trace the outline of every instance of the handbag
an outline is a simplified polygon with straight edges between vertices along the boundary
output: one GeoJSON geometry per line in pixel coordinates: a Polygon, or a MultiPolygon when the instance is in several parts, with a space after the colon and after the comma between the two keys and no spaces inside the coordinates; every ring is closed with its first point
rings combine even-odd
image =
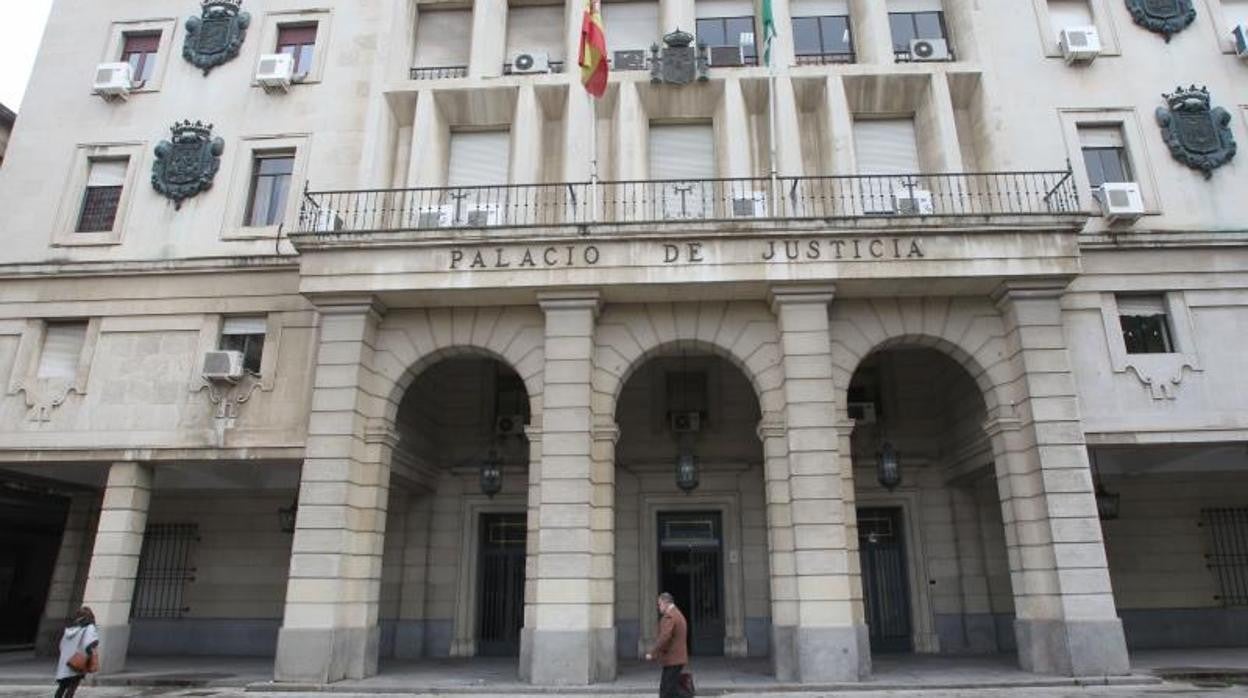
{"type": "Polygon", "coordinates": [[[99,655],[98,651],[89,655],[82,651],[78,651],[66,662],[67,666],[78,674],[89,674],[99,672],[99,655]]]}
{"type": "Polygon", "coordinates": [[[686,670],[680,674],[678,680],[678,690],[681,696],[686,698],[690,698],[696,695],[696,691],[692,674],[686,670]]]}

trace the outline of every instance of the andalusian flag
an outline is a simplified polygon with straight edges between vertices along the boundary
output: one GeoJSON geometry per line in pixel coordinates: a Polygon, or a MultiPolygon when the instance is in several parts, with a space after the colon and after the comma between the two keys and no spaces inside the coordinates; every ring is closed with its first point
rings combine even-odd
{"type": "Polygon", "coordinates": [[[772,47],[772,42],[776,35],[776,30],[773,11],[772,0],[763,0],[762,11],[763,33],[764,57],[765,65],[770,66],[772,61],[771,55],[772,47]]]}
{"type": "Polygon", "coordinates": [[[599,0],[586,0],[586,7],[583,15],[578,62],[581,69],[582,82],[588,93],[597,98],[601,98],[606,91],[609,68],[606,56],[607,50],[604,29],[600,12],[599,0]]]}

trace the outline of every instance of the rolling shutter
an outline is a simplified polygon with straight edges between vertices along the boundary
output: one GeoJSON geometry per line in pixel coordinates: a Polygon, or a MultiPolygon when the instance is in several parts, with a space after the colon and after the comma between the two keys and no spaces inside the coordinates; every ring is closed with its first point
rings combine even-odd
{"type": "Polygon", "coordinates": [[[469,63],[472,15],[470,10],[449,10],[435,11],[422,9],[419,14],[416,36],[416,46],[414,62],[415,67],[432,67],[465,66],[469,63]]]}
{"type": "Polygon", "coordinates": [[[80,356],[85,343],[87,322],[61,322],[47,324],[37,371],[37,378],[73,380],[76,376],[80,356]]]}
{"type": "Polygon", "coordinates": [[[242,317],[229,317],[224,319],[221,332],[222,335],[264,335],[267,331],[267,318],[264,316],[244,316],[242,317]]]}
{"type": "Polygon", "coordinates": [[[507,60],[511,60],[515,54],[525,52],[546,52],[553,61],[563,60],[564,48],[564,5],[556,6],[525,6],[511,8],[508,13],[506,46],[507,50],[507,60]]]}
{"type": "Polygon", "coordinates": [[[939,11],[943,10],[941,0],[887,0],[887,11],[891,13],[906,12],[916,12],[939,11]]]}
{"type": "Polygon", "coordinates": [[[920,167],[913,119],[883,119],[879,120],[858,120],[854,122],[854,139],[858,173],[867,175],[911,174],[920,172],[920,167]]]}
{"type": "Polygon", "coordinates": [[[1078,126],[1078,133],[1081,146],[1088,148],[1125,148],[1121,127],[1113,125],[1109,126],[1078,126]]]}
{"type": "Polygon", "coordinates": [[[87,187],[123,187],[128,161],[124,159],[116,160],[92,160],[90,164],[87,187]]]}
{"type": "Polygon", "coordinates": [[[716,174],[713,127],[709,124],[689,124],[685,125],[651,125],[649,135],[650,178],[658,180],[667,179],[689,179],[698,180],[715,178],[716,174]]]}
{"type": "Polygon", "coordinates": [[[794,0],[791,4],[791,17],[838,16],[849,16],[848,0],[794,0]]]}
{"type": "Polygon", "coordinates": [[[509,181],[509,131],[451,133],[448,175],[448,186],[504,185],[509,181]]]}
{"type": "Polygon", "coordinates": [[[1075,27],[1094,26],[1092,13],[1086,0],[1049,0],[1048,5],[1049,14],[1055,32],[1060,32],[1064,29],[1075,27]]]}
{"type": "Polygon", "coordinates": [[[695,4],[696,18],[743,17],[754,15],[754,3],[750,0],[698,0],[695,4]]]}
{"type": "Polygon", "coordinates": [[[1120,316],[1132,316],[1141,317],[1162,316],[1166,315],[1165,300],[1163,296],[1157,295],[1125,295],[1115,296],[1120,316]]]}
{"type": "Polygon", "coordinates": [[[648,50],[651,45],[659,41],[661,32],[659,28],[659,6],[657,2],[617,2],[602,4],[603,25],[610,28],[607,37],[609,52],[629,50],[648,50]]]}

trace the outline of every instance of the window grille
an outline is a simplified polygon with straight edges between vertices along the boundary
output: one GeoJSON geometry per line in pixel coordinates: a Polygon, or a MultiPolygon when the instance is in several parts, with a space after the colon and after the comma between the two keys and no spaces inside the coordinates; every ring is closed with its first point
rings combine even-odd
{"type": "Polygon", "coordinates": [[[184,605],[184,594],[187,583],[194,581],[196,569],[192,565],[194,543],[199,541],[198,524],[151,524],[146,529],[136,579],[134,596],[131,613],[131,618],[157,618],[174,619],[183,617],[190,609],[184,605]]]}
{"type": "Polygon", "coordinates": [[[1201,525],[1209,530],[1210,553],[1206,554],[1207,568],[1213,572],[1217,580],[1219,592],[1215,598],[1225,607],[1248,605],[1248,508],[1206,508],[1201,510],[1201,525]]]}

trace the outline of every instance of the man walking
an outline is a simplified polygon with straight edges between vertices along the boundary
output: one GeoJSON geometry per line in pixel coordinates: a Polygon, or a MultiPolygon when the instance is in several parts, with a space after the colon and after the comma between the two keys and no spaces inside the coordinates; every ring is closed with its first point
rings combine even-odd
{"type": "Polygon", "coordinates": [[[654,646],[645,656],[646,660],[657,661],[662,668],[659,690],[659,698],[682,698],[679,679],[684,666],[688,663],[687,623],[685,618],[674,602],[674,597],[670,593],[664,592],[658,596],[657,603],[658,610],[661,615],[658,633],[654,646]]]}

